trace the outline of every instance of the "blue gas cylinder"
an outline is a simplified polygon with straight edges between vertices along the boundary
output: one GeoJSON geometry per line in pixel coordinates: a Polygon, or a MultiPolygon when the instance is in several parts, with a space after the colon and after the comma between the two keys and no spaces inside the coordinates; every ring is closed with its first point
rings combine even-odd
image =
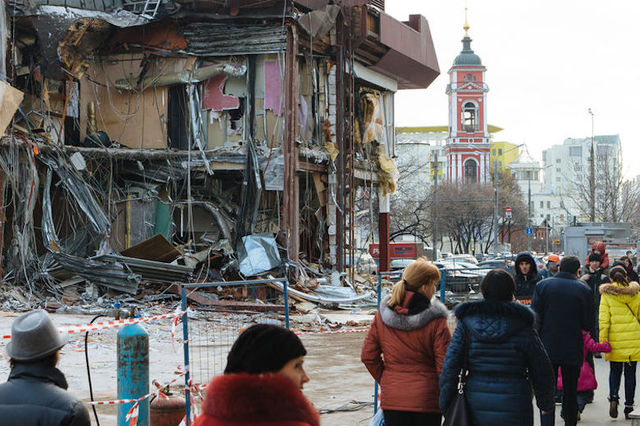
{"type": "MultiPolygon", "coordinates": [[[[140,324],[134,324],[123,327],[117,334],[117,399],[136,399],[149,393],[149,343],[148,334],[140,324]]],[[[149,398],[140,402],[138,414],[138,426],[149,426],[149,398]]],[[[129,410],[134,404],[118,404],[118,426],[129,426],[125,419],[129,410]]]]}

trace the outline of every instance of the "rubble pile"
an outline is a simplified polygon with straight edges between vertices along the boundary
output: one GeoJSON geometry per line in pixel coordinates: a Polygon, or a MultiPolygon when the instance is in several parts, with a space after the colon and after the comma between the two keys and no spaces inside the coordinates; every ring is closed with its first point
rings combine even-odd
{"type": "Polygon", "coordinates": [[[282,311],[284,290],[278,281],[257,286],[227,283],[253,279],[287,278],[295,308],[308,313],[316,306],[353,309],[375,304],[375,279],[357,275],[355,226],[373,227],[374,197],[394,192],[397,179],[393,148],[393,95],[398,89],[427,87],[439,72],[426,18],[416,15],[401,23],[370,4],[296,0],[186,2],[181,0],[132,2],[58,0],[13,0],[2,5],[7,18],[0,19],[0,62],[0,91],[0,240],[2,287],[0,304],[4,310],[25,310],[40,305],[52,311],[91,313],[124,302],[140,307],[178,302],[181,284],[203,283],[211,286],[189,292],[189,303],[204,309],[282,311]]]}

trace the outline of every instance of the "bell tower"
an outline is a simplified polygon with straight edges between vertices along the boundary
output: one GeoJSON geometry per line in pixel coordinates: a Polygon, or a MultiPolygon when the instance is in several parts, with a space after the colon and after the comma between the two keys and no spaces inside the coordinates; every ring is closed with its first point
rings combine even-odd
{"type": "Polygon", "coordinates": [[[486,69],[482,64],[480,57],[471,49],[471,39],[468,33],[469,27],[465,9],[464,36],[462,40],[463,49],[455,59],[452,66],[448,72],[450,79],[446,92],[449,100],[449,118],[448,135],[446,149],[448,166],[447,175],[450,182],[464,184],[486,183],[490,182],[490,137],[487,124],[487,93],[489,89],[485,82],[485,75],[486,69]]]}

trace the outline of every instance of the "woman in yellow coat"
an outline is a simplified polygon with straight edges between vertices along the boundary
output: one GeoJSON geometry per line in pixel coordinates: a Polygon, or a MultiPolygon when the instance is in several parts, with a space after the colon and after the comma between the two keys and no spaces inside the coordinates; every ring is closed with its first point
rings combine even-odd
{"type": "Polygon", "coordinates": [[[626,270],[621,266],[614,266],[609,273],[611,283],[602,284],[599,288],[601,295],[599,315],[599,322],[600,342],[609,342],[613,350],[604,356],[610,363],[609,386],[610,416],[614,418],[618,416],[618,396],[623,370],[625,381],[625,405],[624,412],[626,419],[633,410],[634,398],[636,383],[636,363],[640,358],[640,325],[638,321],[640,314],[640,285],[636,282],[628,282],[626,270]]]}

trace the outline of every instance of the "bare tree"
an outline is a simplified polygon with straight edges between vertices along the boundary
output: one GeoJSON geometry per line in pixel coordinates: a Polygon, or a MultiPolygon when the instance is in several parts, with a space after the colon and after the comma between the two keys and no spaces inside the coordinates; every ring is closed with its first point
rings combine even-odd
{"type": "MultiPolygon", "coordinates": [[[[480,249],[484,252],[488,252],[493,244],[494,224],[494,205],[493,200],[494,190],[493,185],[486,185],[476,184],[470,185],[448,184],[438,188],[438,227],[454,241],[456,252],[469,252],[474,241],[480,244],[480,249]]],[[[516,182],[509,172],[500,172],[498,178],[498,211],[502,213],[507,206],[512,208],[513,215],[512,224],[516,227],[526,223],[526,207],[522,199],[522,195],[516,182]]]]}
{"type": "MultiPolygon", "coordinates": [[[[572,187],[565,192],[573,202],[579,216],[589,216],[591,203],[595,203],[595,222],[629,222],[637,215],[640,207],[640,200],[636,185],[631,180],[625,180],[622,174],[622,161],[611,154],[607,148],[603,153],[598,153],[596,157],[598,166],[594,177],[595,185],[595,200],[592,199],[589,189],[589,176],[585,175],[580,164],[575,164],[568,177],[572,187]]],[[[565,207],[568,214],[576,214],[565,207]]]]}
{"type": "Polygon", "coordinates": [[[390,239],[392,240],[400,235],[407,234],[413,235],[424,243],[428,243],[430,238],[432,222],[431,212],[432,200],[428,184],[425,180],[429,169],[428,159],[412,156],[405,156],[404,161],[398,162],[399,179],[396,192],[391,196],[391,220],[390,239]]]}

